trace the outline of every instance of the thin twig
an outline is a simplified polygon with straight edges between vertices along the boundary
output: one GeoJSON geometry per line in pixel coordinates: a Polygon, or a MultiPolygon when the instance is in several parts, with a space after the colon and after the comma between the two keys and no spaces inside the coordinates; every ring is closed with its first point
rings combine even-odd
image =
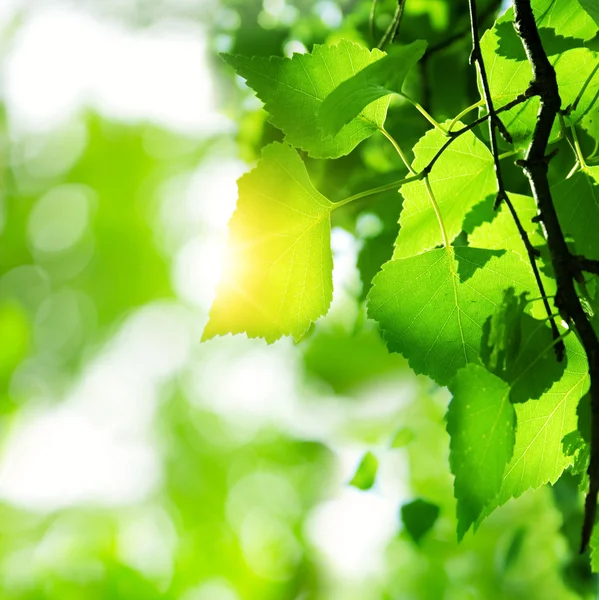
{"type": "Polygon", "coordinates": [[[509,197],[505,188],[500,162],[497,138],[497,128],[502,132],[507,141],[511,142],[511,137],[500,120],[495,110],[480,44],[476,6],[476,0],[469,0],[472,42],[471,62],[477,66],[482,86],[483,95],[487,108],[487,118],[495,173],[498,190],[494,207],[498,208],[502,201],[506,203],[526,250],[543,303],[548,316],[553,338],[557,342],[553,348],[559,361],[563,360],[566,348],[560,338],[560,333],[554,318],[551,317],[552,312],[536,261],[539,254],[532,244],[509,197]]]}
{"type": "Polygon", "coordinates": [[[533,83],[539,91],[540,103],[537,121],[526,156],[519,164],[528,178],[547,236],[547,241],[557,284],[555,304],[562,316],[573,324],[587,356],[590,378],[591,418],[591,438],[590,461],[588,469],[589,487],[585,502],[585,512],[581,538],[581,553],[588,547],[594,524],[599,490],[599,341],[576,292],[574,281],[582,280],[580,264],[569,250],[555,210],[548,179],[548,158],[546,154],[552,127],[561,106],[561,102],[555,71],[549,60],[541,41],[529,0],[514,0],[514,27],[521,40],[533,73],[533,83]]]}
{"type": "Polygon", "coordinates": [[[396,10],[391,22],[382,37],[377,47],[377,48],[382,49],[389,43],[394,41],[398,33],[404,11],[405,1],[407,0],[397,0],[397,5],[396,10]]]}
{"type": "MultiPolygon", "coordinates": [[[[444,152],[453,142],[456,139],[467,132],[486,122],[489,115],[485,115],[464,126],[460,129],[456,131],[451,131],[447,132],[448,139],[441,147],[429,162],[422,172],[428,175],[434,165],[444,152]]],[[[499,114],[512,108],[524,102],[534,95],[535,95],[534,89],[532,87],[514,99],[498,109],[496,109],[495,114],[499,114]]]]}
{"type": "MultiPolygon", "coordinates": [[[[471,25],[469,25],[441,41],[436,44],[430,46],[426,51],[423,57],[423,60],[427,60],[433,55],[446,49],[458,41],[465,38],[471,32],[471,25]]],[[[482,25],[490,17],[495,15],[499,10],[502,4],[501,0],[495,0],[482,12],[477,24],[482,25]]]]}
{"type": "Polygon", "coordinates": [[[377,1],[379,0],[372,0],[371,9],[369,17],[369,32],[372,40],[374,43],[374,23],[376,15],[376,9],[377,1]]]}
{"type": "MultiPolygon", "coordinates": [[[[419,173],[414,173],[410,165],[404,160],[408,169],[412,174],[408,177],[404,179],[372,189],[363,191],[335,203],[335,209],[361,198],[381,192],[400,187],[405,184],[416,182],[426,178],[430,173],[434,165],[448,147],[458,138],[463,134],[473,129],[486,121],[488,117],[486,115],[455,131],[448,132],[448,139],[436,153],[426,166],[419,173]]],[[[496,110],[496,114],[506,111],[525,101],[533,95],[533,88],[530,89],[505,105],[496,110]]],[[[392,137],[386,130],[382,130],[385,135],[393,144],[397,151],[399,147],[392,137]]]]}

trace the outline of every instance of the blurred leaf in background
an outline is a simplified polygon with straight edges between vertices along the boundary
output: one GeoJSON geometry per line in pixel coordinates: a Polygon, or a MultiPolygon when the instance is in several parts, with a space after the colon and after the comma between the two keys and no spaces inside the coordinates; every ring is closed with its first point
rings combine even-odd
{"type": "MultiPolygon", "coordinates": [[[[285,56],[344,38],[372,48],[391,22],[395,0],[379,0],[370,34],[370,0],[206,0],[196,4],[173,0],[89,1],[78,6],[58,0],[46,6],[8,1],[0,5],[0,433],[0,598],[8,600],[320,600],[594,598],[598,583],[584,562],[573,562],[568,546],[580,514],[575,477],[555,494],[543,488],[503,507],[458,545],[445,413],[449,396],[428,380],[411,375],[402,357],[388,354],[362,303],[373,275],[390,254],[402,198],[392,191],[369,203],[356,203],[333,217],[334,294],[331,312],[298,346],[283,340],[271,346],[239,336],[199,342],[218,278],[227,224],[236,201],[236,179],[281,133],[266,121],[261,104],[217,53],[285,56]],[[359,489],[348,484],[365,454],[369,457],[359,489]]],[[[406,41],[429,40],[424,66],[410,73],[403,86],[440,120],[454,116],[477,91],[466,70],[469,47],[467,5],[446,0],[408,0],[402,30],[406,41]],[[433,49],[454,36],[443,53],[433,49]]],[[[315,189],[333,201],[405,176],[405,168],[376,134],[338,161],[305,160],[315,189]]],[[[387,126],[413,146],[428,127],[405,103],[394,101],[387,126]]],[[[487,26],[499,2],[479,2],[487,26]]]]}

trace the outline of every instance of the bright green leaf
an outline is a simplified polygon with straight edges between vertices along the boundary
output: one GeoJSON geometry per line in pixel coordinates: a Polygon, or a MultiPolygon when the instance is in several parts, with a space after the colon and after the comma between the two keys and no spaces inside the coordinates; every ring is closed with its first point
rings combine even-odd
{"type": "MultiPolygon", "coordinates": [[[[466,132],[456,139],[443,153],[433,167],[428,179],[450,242],[461,232],[465,215],[487,195],[495,192],[496,186],[492,155],[486,146],[472,132],[466,132]]],[[[400,218],[400,230],[396,243],[394,258],[408,257],[423,252],[443,243],[443,238],[436,213],[423,180],[402,186],[400,191],[404,197],[403,207],[400,218]]],[[[414,147],[415,158],[411,167],[417,172],[423,169],[448,139],[439,131],[433,128],[414,147]]],[[[463,124],[457,123],[456,130],[463,124]]]]}
{"type": "Polygon", "coordinates": [[[525,292],[517,299],[512,288],[508,288],[505,292],[503,302],[497,311],[487,319],[483,327],[483,335],[481,347],[481,355],[482,361],[489,371],[510,384],[510,400],[515,403],[537,399],[563,376],[565,361],[558,361],[554,349],[555,344],[551,330],[546,321],[536,320],[524,311],[528,303],[525,292]]]}
{"type": "Polygon", "coordinates": [[[498,495],[502,482],[504,470],[513,453],[515,434],[515,411],[509,399],[510,388],[508,384],[481,366],[471,364],[459,370],[449,386],[453,397],[447,413],[447,430],[451,437],[450,450],[450,465],[455,477],[454,490],[457,501],[458,539],[462,538],[471,525],[476,522],[485,506],[498,495]]]}
{"type": "Polygon", "coordinates": [[[364,491],[372,488],[375,482],[378,468],[378,460],[372,452],[368,451],[364,455],[359,464],[353,477],[349,483],[349,485],[364,491]]]}
{"type": "Polygon", "coordinates": [[[467,247],[458,247],[452,251],[437,249],[413,257],[390,260],[375,278],[369,296],[369,315],[378,322],[389,349],[406,357],[414,371],[428,375],[442,385],[446,385],[460,368],[471,362],[479,362],[483,326],[488,316],[494,312],[503,300],[503,290],[511,286],[518,294],[533,289],[535,284],[529,266],[511,251],[497,257],[490,251],[467,247]]]}
{"type": "Polygon", "coordinates": [[[275,57],[251,57],[224,55],[225,59],[232,65],[265,104],[272,123],[283,131],[287,142],[308,152],[310,156],[321,158],[335,158],[348,154],[355,146],[378,130],[385,121],[389,98],[382,98],[371,104],[333,136],[323,132],[319,116],[319,110],[327,96],[342,83],[385,55],[377,49],[371,51],[353,42],[343,40],[336,46],[315,45],[311,54],[294,54],[291,59],[275,57]]]}
{"type": "Polygon", "coordinates": [[[599,187],[596,182],[599,178],[599,167],[588,167],[587,171],[579,171],[569,178],[561,181],[552,187],[552,193],[559,220],[565,234],[573,237],[577,252],[591,259],[599,260],[599,238],[597,234],[596,225],[599,221],[599,187]]]}
{"type": "Polygon", "coordinates": [[[536,0],[533,4],[537,26],[553,28],[558,35],[566,37],[576,37],[585,40],[589,40],[597,34],[597,26],[589,15],[595,14],[596,20],[599,15],[599,6],[595,0],[536,0]]]}
{"type": "Polygon", "coordinates": [[[431,530],[438,518],[440,511],[439,506],[419,498],[401,507],[401,517],[404,528],[408,534],[416,544],[419,544],[422,538],[431,530]]]}
{"type": "Polygon", "coordinates": [[[387,95],[400,92],[405,78],[409,71],[422,57],[426,49],[427,43],[421,39],[405,46],[393,46],[389,51],[388,55],[365,68],[355,75],[341,84],[327,97],[320,109],[320,115],[324,129],[331,134],[335,134],[346,124],[359,115],[362,110],[376,100],[387,95]]]}
{"type": "Polygon", "coordinates": [[[270,343],[284,335],[292,335],[296,340],[302,337],[312,322],[327,312],[332,296],[332,259],[330,245],[330,214],[333,204],[315,190],[296,151],[285,145],[277,143],[266,146],[257,167],[238,181],[239,198],[236,210],[230,222],[225,269],[210,314],[210,319],[204,331],[203,339],[225,334],[246,332],[249,337],[263,337],[270,343]]]}
{"type": "Polygon", "coordinates": [[[568,363],[562,378],[556,382],[537,400],[515,404],[517,427],[513,456],[504,473],[501,489],[496,499],[487,506],[481,519],[513,497],[518,497],[529,489],[535,489],[546,483],[554,483],[566,468],[574,463],[574,457],[565,454],[562,442],[565,436],[576,429],[578,424],[577,407],[580,400],[588,389],[589,378],[586,357],[575,335],[569,335],[564,339],[568,363]]]}
{"type": "Polygon", "coordinates": [[[593,573],[599,573],[599,528],[596,523],[595,525],[590,542],[591,564],[591,569],[593,573]]]}
{"type": "Polygon", "coordinates": [[[483,328],[483,336],[481,350],[482,361],[491,373],[502,376],[508,371],[521,347],[522,339],[521,324],[526,303],[526,294],[516,297],[513,288],[508,288],[504,293],[504,298],[501,305],[497,311],[488,317],[483,328]]]}
{"type": "MultiPolygon", "coordinates": [[[[528,254],[507,204],[503,202],[498,211],[494,211],[491,206],[492,221],[483,223],[468,235],[469,244],[475,247],[502,250],[510,250],[518,254],[527,261],[528,254]]],[[[546,243],[541,231],[540,224],[532,222],[532,218],[536,216],[538,212],[534,199],[529,196],[508,193],[508,195],[533,246],[540,246],[546,243]]]]}
{"type": "MultiPolygon", "coordinates": [[[[584,92],[578,102],[575,110],[569,112],[569,119],[574,123],[583,117],[596,102],[599,89],[599,78],[593,77],[597,62],[597,54],[589,49],[581,46],[584,42],[571,38],[565,38],[557,35],[554,28],[541,28],[540,35],[545,49],[556,72],[563,108],[570,107],[584,88],[584,92]]],[[[532,79],[532,72],[523,49],[522,44],[513,27],[513,10],[509,9],[481,39],[481,48],[486,66],[492,95],[496,106],[500,107],[527,90],[532,79]]],[[[536,124],[536,117],[538,110],[538,98],[535,97],[502,114],[501,118],[517,144],[521,145],[528,141],[536,124]]],[[[556,139],[559,129],[556,122],[552,136],[552,141],[556,139]]]]}
{"type": "MultiPolygon", "coordinates": [[[[596,26],[599,25],[599,5],[596,0],[579,0],[580,4],[583,8],[593,20],[596,26]]],[[[595,28],[595,33],[597,31],[595,28]]]]}

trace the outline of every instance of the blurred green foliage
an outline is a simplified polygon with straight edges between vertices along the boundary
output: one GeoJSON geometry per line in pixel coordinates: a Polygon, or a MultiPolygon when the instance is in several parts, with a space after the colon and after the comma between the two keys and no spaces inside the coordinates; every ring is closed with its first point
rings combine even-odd
{"type": "MultiPolygon", "coordinates": [[[[227,408],[206,381],[206,371],[225,383],[235,383],[241,358],[265,351],[263,345],[224,338],[200,347],[195,333],[185,366],[154,384],[156,408],[147,425],[161,469],[157,482],[140,500],[113,504],[92,501],[55,508],[34,508],[6,499],[0,507],[0,598],[10,600],[367,600],[568,599],[597,597],[597,579],[589,573],[588,557],[571,552],[580,520],[580,493],[575,476],[504,506],[459,545],[455,538],[455,511],[444,418],[449,395],[421,378],[413,378],[402,358],[390,355],[360,307],[372,276],[388,256],[389,240],[395,239],[398,198],[388,193],[374,202],[355,203],[334,222],[357,240],[361,285],[341,289],[341,304],[298,345],[268,348],[268,362],[281,352],[289,359],[283,376],[292,381],[296,405],[289,400],[289,386],[276,388],[281,407],[295,406],[297,419],[227,408]],[[347,498],[393,498],[394,523],[387,526],[382,553],[358,555],[378,560],[375,569],[339,570],[326,539],[335,538],[338,553],[362,542],[350,533],[360,524],[348,517],[334,534],[324,525],[335,511],[322,513],[323,506],[347,498]],[[365,491],[347,490],[362,455],[375,451],[379,469],[370,465],[365,491]],[[197,370],[203,375],[196,387],[189,384],[197,370]]],[[[121,123],[85,110],[75,122],[58,131],[19,136],[5,111],[1,122],[2,166],[0,198],[0,424],[7,455],[13,435],[34,410],[48,410],[65,401],[89,366],[102,354],[137,310],[166,299],[191,311],[192,322],[204,322],[207,307],[191,306],[173,287],[177,244],[165,244],[164,189],[174,178],[187,175],[208,162],[226,135],[198,139],[163,130],[151,123],[121,123]]],[[[88,2],[91,13],[140,30],[172,17],[205,25],[223,112],[237,123],[238,156],[251,163],[265,143],[280,138],[248,91],[216,55],[219,50],[250,55],[282,55],[291,48],[347,38],[372,46],[388,26],[395,5],[392,0],[377,2],[373,38],[368,31],[371,3],[363,0],[227,1],[198,4],[132,1],[126,10],[88,2]]],[[[467,5],[449,0],[408,0],[401,31],[406,41],[425,38],[434,46],[455,38],[443,51],[430,54],[422,71],[411,75],[405,88],[440,120],[456,115],[474,96],[474,81],[468,69],[467,5]]],[[[381,139],[371,138],[339,161],[306,160],[313,183],[333,201],[374,185],[363,174],[376,172],[376,186],[398,178],[406,172],[381,139]]],[[[427,123],[397,105],[387,124],[411,147],[427,129],[427,123]]],[[[270,382],[256,374],[251,394],[258,404],[270,382]]],[[[498,2],[480,2],[480,14],[490,15],[498,2]]],[[[100,384],[109,401],[111,381],[100,384]]],[[[129,360],[144,361],[143,350],[129,360]]]]}

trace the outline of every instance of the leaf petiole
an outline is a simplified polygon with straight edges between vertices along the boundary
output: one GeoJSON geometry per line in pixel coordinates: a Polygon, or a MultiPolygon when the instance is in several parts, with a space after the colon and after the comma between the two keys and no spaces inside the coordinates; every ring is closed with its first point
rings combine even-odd
{"type": "Polygon", "coordinates": [[[428,178],[428,176],[424,177],[424,181],[429,198],[437,219],[440,228],[444,246],[448,251],[450,250],[449,239],[446,231],[444,222],[438,205],[428,178]]]}
{"type": "Polygon", "coordinates": [[[570,127],[572,134],[574,144],[574,148],[577,158],[582,170],[586,170],[588,167],[582,153],[577,134],[576,129],[574,124],[570,124],[570,127]]]}
{"type": "Polygon", "coordinates": [[[434,127],[440,131],[445,135],[448,135],[448,131],[435,120],[419,103],[408,96],[402,92],[398,94],[414,106],[434,127]]]}
{"type": "Polygon", "coordinates": [[[484,99],[480,99],[479,101],[473,104],[460,112],[450,123],[447,129],[448,133],[450,133],[457,122],[461,120],[464,116],[473,110],[480,107],[485,105],[484,99]]]}
{"type": "Polygon", "coordinates": [[[384,185],[357,193],[338,202],[334,203],[332,210],[339,208],[356,200],[372,195],[395,189],[399,189],[404,184],[420,180],[425,176],[421,173],[400,180],[394,181],[384,185]]]}
{"type": "Polygon", "coordinates": [[[382,125],[379,129],[381,132],[390,142],[411,174],[415,174],[415,171],[411,167],[410,163],[408,159],[397,142],[386,130],[382,125]]]}
{"type": "Polygon", "coordinates": [[[498,155],[498,160],[502,160],[521,153],[521,150],[516,149],[518,150],[514,150],[503,153],[498,155]]]}

